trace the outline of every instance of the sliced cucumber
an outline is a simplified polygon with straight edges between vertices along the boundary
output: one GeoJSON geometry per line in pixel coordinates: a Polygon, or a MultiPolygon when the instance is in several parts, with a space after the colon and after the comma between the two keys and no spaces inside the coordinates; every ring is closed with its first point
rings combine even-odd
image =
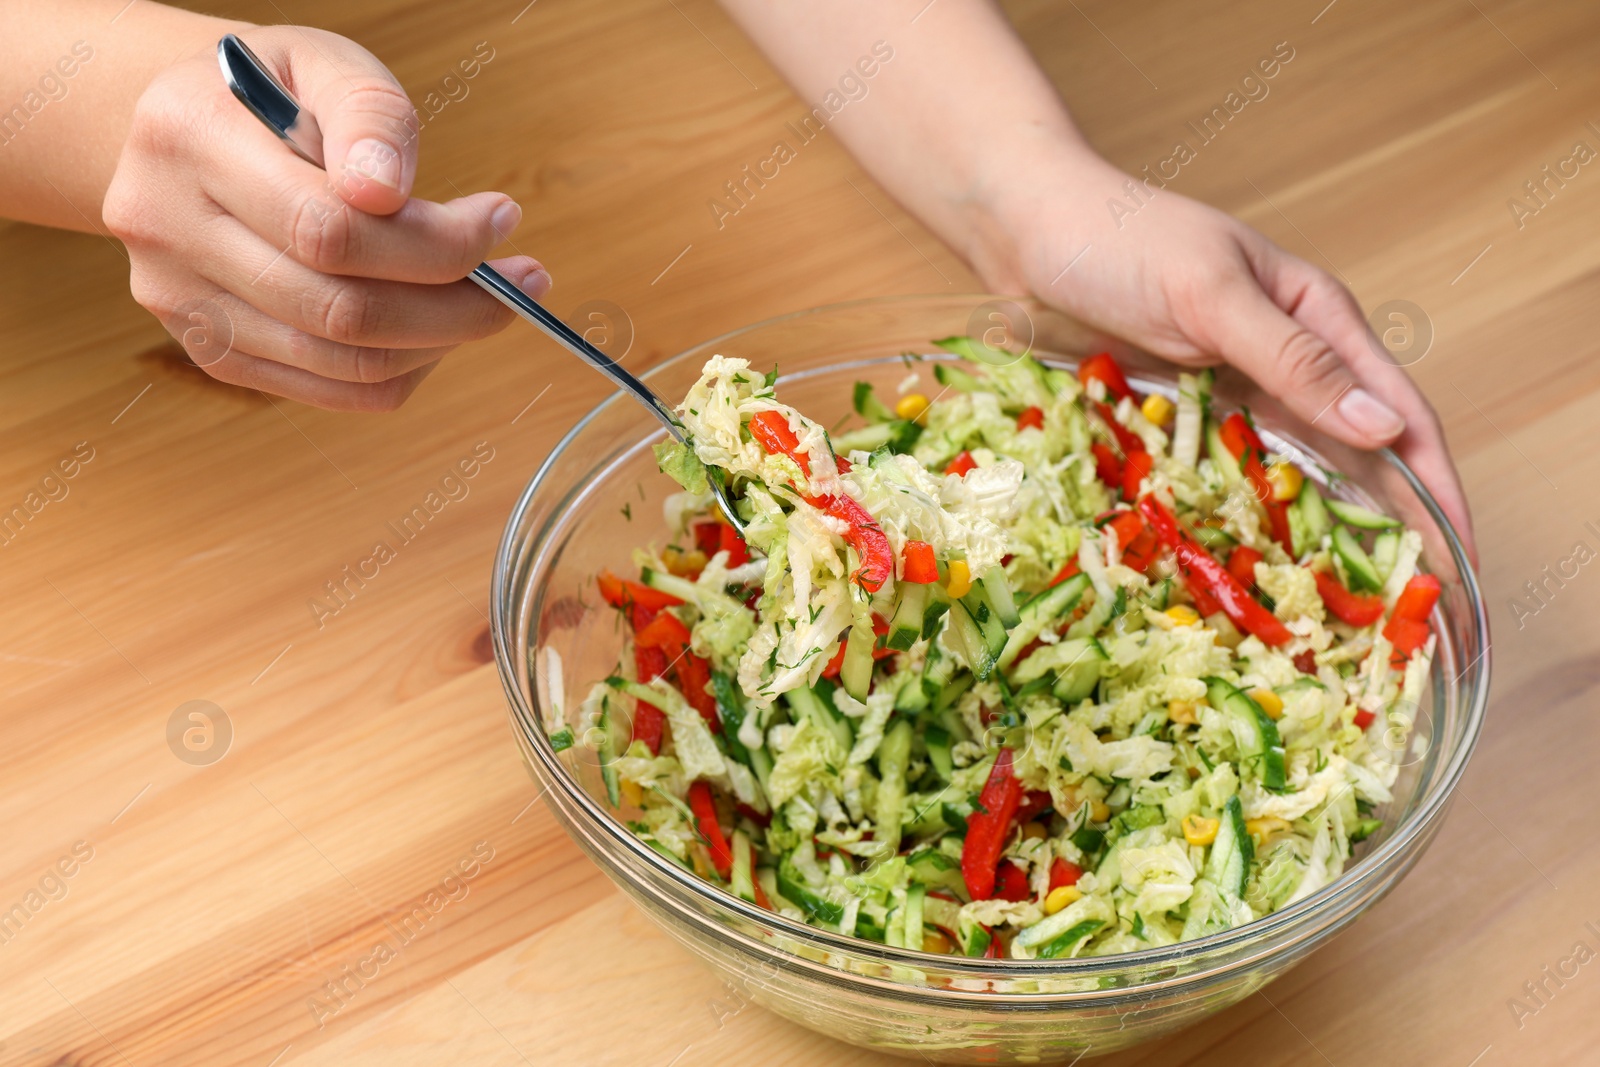
{"type": "Polygon", "coordinates": [[[888,422],[897,419],[895,413],[876,396],[873,385],[868,382],[858,381],[854,384],[853,399],[853,407],[857,413],[874,422],[888,422]]]}
{"type": "Polygon", "coordinates": [[[819,728],[831,733],[844,752],[848,753],[854,744],[854,732],[849,722],[831,707],[831,703],[815,690],[802,687],[783,693],[783,699],[790,709],[792,719],[797,723],[804,719],[809,719],[819,728]]]}
{"type": "Polygon", "coordinates": [[[1326,508],[1334,517],[1348,525],[1363,529],[1376,530],[1396,528],[1402,525],[1400,521],[1353,503],[1334,499],[1326,499],[1325,504],[1326,508]]]}
{"type": "Polygon", "coordinates": [[[876,641],[869,614],[856,620],[848,632],[844,657],[839,676],[840,682],[849,695],[859,701],[865,701],[869,691],[873,669],[873,653],[876,641]]]}
{"type": "Polygon", "coordinates": [[[732,863],[730,875],[730,886],[733,893],[751,903],[756,901],[753,872],[753,851],[749,837],[741,830],[735,829],[731,839],[732,863]]]}
{"type": "Polygon", "coordinates": [[[747,749],[737,736],[747,714],[743,694],[733,676],[725,672],[717,671],[712,673],[712,693],[716,702],[722,727],[722,735],[729,755],[748,766],[756,775],[763,788],[767,787],[772,768],[772,755],[766,747],[753,750],[747,749]]]}
{"type": "MultiPolygon", "coordinates": [[[[934,375],[940,384],[960,391],[970,393],[984,390],[984,385],[976,377],[948,363],[941,362],[934,366],[934,375]]],[[[952,340],[966,341],[968,339],[961,338],[952,340]]]]}
{"type": "Polygon", "coordinates": [[[957,699],[976,684],[975,676],[969,672],[965,672],[955,677],[941,688],[933,698],[933,709],[934,713],[940,713],[953,706],[957,699]]]}
{"type": "Polygon", "coordinates": [[[900,651],[908,651],[922,634],[928,586],[914,583],[901,583],[899,589],[900,597],[886,637],[886,647],[900,651]]]}
{"type": "Polygon", "coordinates": [[[996,566],[979,579],[985,598],[1003,626],[1008,630],[1016,626],[1019,620],[1019,613],[1004,570],[996,566]]]}
{"type": "Polygon", "coordinates": [[[1037,951],[1036,959],[1050,959],[1064,957],[1071,957],[1076,948],[1091,935],[1106,924],[1104,919],[1087,919],[1076,924],[1059,936],[1046,943],[1037,951]]]}
{"type": "Polygon", "coordinates": [[[1235,795],[1229,798],[1224,807],[1217,836],[1210,849],[1204,874],[1222,893],[1224,901],[1230,908],[1242,898],[1245,891],[1254,850],[1252,841],[1247,831],[1239,797],[1235,795]]]}
{"type": "Polygon", "coordinates": [[[780,895],[794,904],[814,919],[836,929],[844,916],[844,908],[810,888],[789,857],[785,856],[780,862],[777,871],[777,884],[780,895]]]}
{"type": "Polygon", "coordinates": [[[967,597],[952,603],[950,615],[950,633],[973,673],[980,680],[986,679],[994,672],[998,654],[1005,646],[1006,634],[998,619],[981,596],[969,593],[967,597]]]}
{"type": "Polygon", "coordinates": [[[955,860],[934,848],[924,848],[907,856],[907,866],[914,881],[928,887],[946,890],[964,899],[967,893],[959,865],[955,860]]]}
{"type": "Polygon", "coordinates": [[[1057,645],[1057,655],[1066,659],[1067,665],[1062,668],[1052,689],[1053,694],[1066,705],[1075,705],[1088,698],[1094,691],[1101,678],[1101,663],[1110,659],[1102,645],[1093,637],[1069,639],[1057,645]]]}
{"type": "Polygon", "coordinates": [[[1207,677],[1208,701],[1212,706],[1230,717],[1232,730],[1240,749],[1241,763],[1258,768],[1264,788],[1274,792],[1282,792],[1286,784],[1285,753],[1275,723],[1248,694],[1223,679],[1207,677]]]}
{"type": "Polygon", "coordinates": [[[1220,423],[1208,417],[1205,433],[1207,453],[1213,464],[1222,476],[1225,483],[1239,482],[1243,477],[1243,473],[1238,461],[1227,448],[1220,435],[1220,423]]]}
{"type": "Polygon", "coordinates": [[[1091,584],[1087,575],[1077,574],[1031,599],[1018,612],[1018,621],[1014,623],[997,661],[1001,669],[1009,668],[1024,647],[1036,639],[1049,622],[1073,609],[1091,584]]]}
{"type": "Polygon", "coordinates": [[[937,775],[945,782],[949,782],[953,775],[952,740],[948,732],[941,727],[931,725],[925,728],[923,737],[926,747],[929,761],[937,775]]]}
{"type": "Polygon", "coordinates": [[[1334,551],[1342,563],[1349,577],[1352,590],[1380,591],[1384,583],[1377,568],[1356,537],[1346,526],[1341,525],[1334,528],[1332,542],[1334,551]]]}
{"type": "Polygon", "coordinates": [[[1202,546],[1214,552],[1224,551],[1230,549],[1238,544],[1237,540],[1221,528],[1202,525],[1197,525],[1193,530],[1195,538],[1202,546]]]}
{"type": "Polygon", "coordinates": [[[619,776],[614,764],[618,753],[625,749],[628,742],[621,728],[622,717],[613,713],[611,695],[609,691],[601,700],[601,713],[598,720],[599,742],[596,753],[609,802],[613,808],[620,807],[621,800],[619,776]]]}
{"type": "Polygon", "coordinates": [[[891,453],[905,453],[910,451],[922,433],[922,428],[912,421],[896,419],[888,422],[877,422],[846,432],[831,440],[836,454],[843,455],[857,451],[872,453],[885,448],[891,453]]]}
{"type": "Polygon", "coordinates": [[[1299,559],[1316,550],[1324,537],[1328,535],[1332,524],[1322,495],[1314,482],[1306,480],[1299,494],[1288,509],[1293,554],[1299,559]]]}
{"type": "Polygon", "coordinates": [[[1387,582],[1396,564],[1402,539],[1399,530],[1385,530],[1376,535],[1371,559],[1382,582],[1387,582]]]}
{"type": "Polygon", "coordinates": [[[915,950],[921,950],[923,944],[924,926],[924,904],[926,896],[925,886],[914,884],[908,887],[903,920],[903,942],[905,947],[915,950]]]}

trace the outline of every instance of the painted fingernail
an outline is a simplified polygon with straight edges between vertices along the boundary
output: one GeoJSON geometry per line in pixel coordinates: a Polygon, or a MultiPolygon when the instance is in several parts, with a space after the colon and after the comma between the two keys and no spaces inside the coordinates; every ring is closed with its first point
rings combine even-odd
{"type": "Polygon", "coordinates": [[[347,157],[344,170],[349,173],[396,190],[400,187],[402,176],[402,160],[399,152],[391,146],[375,139],[364,139],[353,145],[347,157]]]}
{"type": "Polygon", "coordinates": [[[1405,428],[1404,419],[1395,411],[1363,388],[1353,386],[1339,400],[1337,406],[1340,415],[1356,430],[1377,439],[1387,441],[1399,435],[1405,428]]]}
{"type": "Polygon", "coordinates": [[[526,295],[536,299],[544,295],[552,286],[553,282],[548,272],[541,268],[525,276],[520,283],[520,287],[526,295]]]}
{"type": "Polygon", "coordinates": [[[523,216],[522,208],[515,202],[507,199],[491,213],[491,224],[497,235],[502,238],[506,237],[518,227],[523,216]]]}

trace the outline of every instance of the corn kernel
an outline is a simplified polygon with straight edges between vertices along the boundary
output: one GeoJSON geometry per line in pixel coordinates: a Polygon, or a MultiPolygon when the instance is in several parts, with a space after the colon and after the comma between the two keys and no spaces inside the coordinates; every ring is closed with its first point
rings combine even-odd
{"type": "Polygon", "coordinates": [[[1273,491],[1273,498],[1279,502],[1291,502],[1299,496],[1304,483],[1304,476],[1296,466],[1287,462],[1278,462],[1269,467],[1266,474],[1273,491]]]}
{"type": "Polygon", "coordinates": [[[970,590],[972,586],[971,574],[967,563],[962,560],[954,560],[949,562],[947,592],[953,598],[959,598],[965,596],[970,590]]]}
{"type": "Polygon", "coordinates": [[[1044,903],[1044,910],[1047,915],[1054,915],[1083,897],[1083,892],[1074,886],[1060,886],[1048,893],[1044,903]]]}
{"type": "Polygon", "coordinates": [[[1275,834],[1289,830],[1290,824],[1285,820],[1278,817],[1262,817],[1246,820],[1246,828],[1258,847],[1275,834]]]}
{"type": "Polygon", "coordinates": [[[1197,623],[1200,617],[1197,611],[1188,605],[1176,605],[1165,610],[1164,614],[1173,621],[1175,625],[1185,626],[1197,623]]]}
{"type": "Polygon", "coordinates": [[[706,554],[698,549],[684,551],[670,546],[662,550],[662,558],[669,572],[676,576],[696,576],[703,570],[708,561],[706,554]]]}
{"type": "Polygon", "coordinates": [[[1153,393],[1145,398],[1141,406],[1141,412],[1146,419],[1157,427],[1163,426],[1172,415],[1174,406],[1170,400],[1162,395],[1153,393]]]}
{"type": "Polygon", "coordinates": [[[1184,817],[1181,826],[1186,841],[1192,846],[1207,846],[1214,842],[1220,827],[1220,820],[1191,814],[1184,817]]]}
{"type": "Polygon", "coordinates": [[[620,783],[620,795],[625,804],[630,807],[637,808],[642,807],[642,789],[636,781],[625,780],[620,783]]]}
{"type": "Polygon", "coordinates": [[[1091,804],[1091,819],[1095,822],[1105,822],[1109,820],[1110,816],[1110,810],[1107,804],[1102,801],[1093,801],[1091,804]]]}
{"type": "Polygon", "coordinates": [[[1268,717],[1274,720],[1281,718],[1284,710],[1283,700],[1277,693],[1272,690],[1264,688],[1253,688],[1247,694],[1262,710],[1268,717]]]}
{"type": "Polygon", "coordinates": [[[1048,832],[1045,826],[1041,823],[1037,821],[1030,821],[1022,826],[1022,835],[1024,839],[1042,840],[1048,836],[1048,832]]]}
{"type": "Polygon", "coordinates": [[[1173,700],[1168,702],[1169,719],[1175,723],[1185,725],[1195,725],[1198,721],[1196,706],[1194,702],[1183,700],[1173,700]]]}
{"type": "Polygon", "coordinates": [[[935,954],[950,954],[953,950],[951,943],[945,935],[936,929],[925,929],[923,933],[922,951],[935,954]]]}
{"type": "Polygon", "coordinates": [[[927,397],[918,393],[911,393],[901,398],[896,404],[894,409],[895,415],[901,419],[915,421],[920,425],[926,422],[925,416],[930,403],[927,397]]]}

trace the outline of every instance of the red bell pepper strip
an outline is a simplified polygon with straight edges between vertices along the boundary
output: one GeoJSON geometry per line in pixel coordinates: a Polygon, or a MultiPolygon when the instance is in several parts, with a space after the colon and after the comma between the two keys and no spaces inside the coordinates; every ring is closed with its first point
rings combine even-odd
{"type": "Polygon", "coordinates": [[[1434,575],[1425,574],[1415,576],[1409,580],[1396,601],[1392,617],[1425,623],[1442,593],[1441,581],[1434,575]]]}
{"type": "Polygon", "coordinates": [[[1116,532],[1123,565],[1140,572],[1147,570],[1155,558],[1159,545],[1158,539],[1137,511],[1129,510],[1118,513],[1108,526],[1116,532]]]}
{"type": "Polygon", "coordinates": [[[1267,511],[1273,540],[1287,548],[1291,547],[1291,534],[1289,528],[1287,506],[1275,499],[1273,486],[1267,475],[1263,462],[1265,447],[1259,436],[1240,413],[1233,413],[1225,420],[1220,429],[1220,436],[1225,445],[1240,464],[1258,499],[1267,511]]]}
{"type": "Polygon", "coordinates": [[[1195,609],[1204,619],[1223,611],[1222,605],[1208,590],[1191,569],[1184,568],[1182,572],[1186,587],[1194,603],[1195,609]]]}
{"type": "Polygon", "coordinates": [[[713,555],[721,546],[721,530],[726,528],[724,524],[716,521],[708,520],[696,523],[692,526],[696,548],[708,556],[713,555]]]}
{"type": "Polygon", "coordinates": [[[682,604],[683,600],[635,581],[622,579],[608,571],[603,571],[596,580],[603,599],[613,607],[624,608],[633,603],[650,608],[660,608],[682,604]]]}
{"type": "Polygon", "coordinates": [[[1196,586],[1202,587],[1241,631],[1255,636],[1270,647],[1288,643],[1293,636],[1283,623],[1251,596],[1247,590],[1208,552],[1179,527],[1173,514],[1152,496],[1146,496],[1139,501],[1139,508],[1162,542],[1173,551],[1180,568],[1193,572],[1196,586]]]}
{"type": "Polygon", "coordinates": [[[854,499],[845,495],[806,499],[826,513],[847,523],[849,527],[842,535],[844,541],[856,551],[861,564],[850,578],[868,592],[876,592],[894,572],[893,551],[888,539],[875,519],[854,499]]]}
{"type": "Polygon", "coordinates": [[[1081,877],[1083,872],[1076,864],[1058,857],[1051,864],[1049,875],[1049,892],[1064,886],[1074,886],[1081,877]]]}
{"type": "Polygon", "coordinates": [[[690,641],[690,631],[683,623],[670,613],[661,612],[651,621],[635,633],[635,643],[641,647],[659,649],[674,655],[690,641]]]}
{"type": "Polygon", "coordinates": [[[1031,406],[1024,409],[1017,417],[1016,424],[1019,431],[1029,428],[1043,429],[1045,418],[1045,412],[1037,406],[1031,406]]]}
{"type": "Polygon", "coordinates": [[[1306,649],[1295,655],[1292,661],[1297,670],[1304,674],[1317,675],[1317,667],[1314,650],[1306,649]]]}
{"type": "Polygon", "coordinates": [[[727,567],[731,568],[739,566],[749,561],[749,554],[747,546],[742,536],[732,526],[719,524],[719,538],[718,549],[728,552],[727,567]]]}
{"type": "Polygon", "coordinates": [[[842,668],[847,642],[842,640],[839,644],[837,651],[825,667],[821,676],[825,678],[837,678],[842,668]]]}
{"type": "Polygon", "coordinates": [[[945,475],[953,474],[961,477],[976,468],[977,464],[970,451],[963,450],[948,463],[944,470],[945,475]]]}
{"type": "Polygon", "coordinates": [[[711,679],[710,665],[707,660],[684,649],[677,660],[675,668],[680,687],[687,701],[701,716],[714,733],[721,734],[722,728],[714,697],[708,689],[711,679]]]}
{"type": "Polygon", "coordinates": [[[1137,499],[1142,484],[1153,468],[1153,460],[1149,453],[1142,450],[1131,450],[1126,453],[1121,486],[1124,500],[1131,502],[1137,499]]]}
{"type": "Polygon", "coordinates": [[[1391,663],[1402,666],[1409,657],[1425,645],[1431,633],[1431,628],[1428,623],[1393,616],[1384,627],[1384,635],[1390,642],[1393,648],[1391,663]]]}
{"type": "Polygon", "coordinates": [[[1375,713],[1367,709],[1358,709],[1353,718],[1353,724],[1359,729],[1364,731],[1369,727],[1376,717],[1375,713]]]}
{"type": "Polygon", "coordinates": [[[1371,625],[1383,616],[1384,606],[1382,598],[1375,595],[1356,594],[1345,588],[1335,576],[1314,571],[1318,591],[1327,610],[1336,618],[1352,626],[1363,627],[1371,625]]]}
{"type": "Polygon", "coordinates": [[[1084,361],[1078,368],[1078,378],[1086,388],[1091,380],[1099,380],[1105,385],[1107,394],[1117,400],[1134,395],[1120,367],[1109,353],[1100,353],[1084,361]]]}
{"type": "Polygon", "coordinates": [[[938,581],[937,568],[934,549],[930,543],[918,540],[907,540],[902,551],[902,581],[913,584],[932,584],[938,581]]]}
{"type": "Polygon", "coordinates": [[[1246,545],[1241,545],[1234,548],[1227,561],[1227,570],[1239,583],[1249,589],[1255,585],[1254,566],[1264,558],[1260,552],[1246,545]]]}
{"type": "Polygon", "coordinates": [[[1123,483],[1123,466],[1122,461],[1110,446],[1098,441],[1091,444],[1091,451],[1095,460],[1096,474],[1100,481],[1111,489],[1119,489],[1123,483]]]}
{"type": "Polygon", "coordinates": [[[1048,584],[1049,589],[1055,587],[1081,571],[1079,560],[1075,557],[1068,560],[1048,584]]]}
{"type": "Polygon", "coordinates": [[[993,896],[997,874],[997,865],[1023,792],[1022,784],[1013,773],[1013,752],[1008,748],[1001,748],[978,800],[982,808],[967,818],[968,827],[961,858],[962,876],[973,900],[989,899],[993,896]]]}
{"type": "Polygon", "coordinates": [[[731,849],[722,831],[710,787],[704,781],[695,781],[688,788],[688,803],[695,817],[700,834],[707,845],[714,865],[721,876],[726,878],[730,875],[732,863],[731,849]]]}
{"type": "Polygon", "coordinates": [[[1032,899],[1033,895],[1025,871],[1016,864],[1009,861],[1002,861],[998,866],[996,874],[996,890],[994,895],[1000,899],[1012,902],[1019,902],[1032,899]]]}
{"type": "Polygon", "coordinates": [[[1096,409],[1116,440],[1118,448],[1125,455],[1135,451],[1145,451],[1143,439],[1120,423],[1115,417],[1114,411],[1109,404],[1097,402],[1096,409]]]}
{"type": "Polygon", "coordinates": [[[794,460],[809,480],[810,474],[810,458],[799,450],[799,439],[791,428],[786,417],[776,410],[769,409],[758,412],[753,416],[749,425],[752,436],[766,452],[783,454],[794,460]]]}
{"type": "MultiPolygon", "coordinates": [[[[1033,790],[1025,793],[1018,806],[1015,818],[1017,823],[1021,824],[1032,820],[1053,807],[1053,798],[1047,790],[1033,790]]],[[[1024,657],[1019,656],[1019,660],[1024,657]]]]}
{"type": "MultiPolygon", "coordinates": [[[[641,700],[636,700],[632,726],[632,741],[643,741],[654,755],[659,755],[662,743],[665,720],[664,712],[657,707],[641,700]]],[[[664,653],[658,648],[646,648],[635,643],[634,654],[637,680],[644,684],[662,675],[667,668],[668,662],[664,653]]]]}

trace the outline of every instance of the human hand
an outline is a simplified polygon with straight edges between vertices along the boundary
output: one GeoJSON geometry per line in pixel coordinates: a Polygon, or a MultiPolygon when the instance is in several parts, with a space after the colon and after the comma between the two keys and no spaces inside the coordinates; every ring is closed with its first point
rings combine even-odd
{"type": "Polygon", "coordinates": [[[1011,170],[994,216],[1004,231],[1017,237],[989,245],[1004,252],[973,255],[974,264],[995,291],[1027,291],[1085,321],[1177,363],[1194,366],[1228,362],[1244,372],[1295,413],[1341,441],[1363,449],[1391,445],[1430,488],[1476,560],[1469,510],[1435,412],[1407,374],[1379,357],[1380,347],[1352,294],[1326,272],[1282,250],[1258,232],[1223,213],[1168,190],[1158,190],[1119,227],[1105,205],[1113,198],[1127,203],[1127,176],[1085,149],[1074,148],[1052,160],[1049,152],[1038,153],[1036,167],[1011,170]]]}
{"type": "MultiPolygon", "coordinates": [[[[409,198],[418,163],[412,103],[378,59],[349,40],[318,29],[294,27],[241,27],[236,31],[317,120],[323,132],[326,173],[295,155],[235,99],[220,75],[214,50],[178,62],[158,74],[141,97],[103,206],[103,221],[128,249],[133,297],[158,317],[206,372],[221,380],[332,409],[375,411],[396,408],[452,347],[502,330],[513,317],[509,310],[464,278],[521,221],[521,208],[505,194],[486,191],[443,203],[409,198]]],[[[492,264],[535,299],[549,289],[550,277],[536,260],[518,255],[492,264]]]]}

